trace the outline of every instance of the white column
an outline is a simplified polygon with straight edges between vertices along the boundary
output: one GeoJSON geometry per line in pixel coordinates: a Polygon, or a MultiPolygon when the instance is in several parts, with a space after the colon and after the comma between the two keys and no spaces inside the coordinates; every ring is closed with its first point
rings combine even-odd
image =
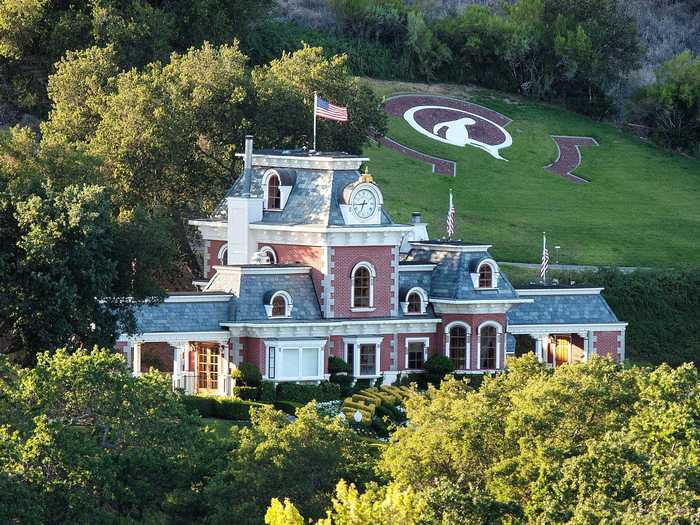
{"type": "Polygon", "coordinates": [[[136,342],[133,347],[133,357],[132,361],[133,367],[133,372],[134,376],[139,376],[141,373],[141,356],[142,342],[136,342]]]}
{"type": "Polygon", "coordinates": [[[535,341],[535,352],[537,360],[541,363],[544,363],[544,358],[542,344],[542,339],[541,335],[537,334],[529,334],[535,341]]]}
{"type": "Polygon", "coordinates": [[[579,336],[583,338],[584,363],[589,361],[590,347],[590,340],[589,336],[590,332],[586,331],[587,332],[582,332],[578,334],[579,336]]]}

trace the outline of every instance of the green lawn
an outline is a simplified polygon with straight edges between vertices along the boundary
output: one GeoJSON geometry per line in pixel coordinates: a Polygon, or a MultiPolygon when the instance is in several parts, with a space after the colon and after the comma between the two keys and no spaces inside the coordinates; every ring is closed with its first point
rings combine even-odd
{"type": "Polygon", "coordinates": [[[457,178],[432,174],[428,164],[412,160],[386,148],[370,146],[363,152],[371,158],[370,171],[383,191],[387,208],[397,222],[407,222],[412,211],[421,211],[428,222],[431,236],[443,236],[449,189],[453,189],[457,218],[457,238],[493,244],[492,252],[500,260],[539,262],[542,232],[547,231],[551,255],[556,244],[561,246],[560,263],[571,263],[634,266],[697,265],[700,260],[700,161],[661,150],[616,127],[547,105],[485,90],[443,85],[430,89],[426,85],[368,81],[381,96],[400,92],[425,91],[462,97],[500,112],[513,120],[506,128],[513,137],[513,145],[500,151],[507,162],[494,159],[487,153],[473,147],[461,148],[431,140],[415,132],[402,118],[390,118],[388,136],[419,151],[457,161],[457,178]],[[576,185],[544,170],[556,157],[556,146],[550,134],[592,136],[601,146],[582,149],[583,162],[574,173],[591,181],[584,185],[576,185]]]}
{"type": "Polygon", "coordinates": [[[248,426],[250,423],[247,421],[236,421],[213,418],[203,418],[204,425],[212,430],[213,430],[216,436],[223,439],[229,437],[230,435],[231,428],[236,427],[248,426]]]}

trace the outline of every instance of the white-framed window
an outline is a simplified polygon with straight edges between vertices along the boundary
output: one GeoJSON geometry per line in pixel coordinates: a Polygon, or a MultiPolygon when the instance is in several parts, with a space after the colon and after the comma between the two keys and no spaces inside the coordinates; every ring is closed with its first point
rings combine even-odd
{"type": "Polygon", "coordinates": [[[271,264],[277,264],[277,256],[275,251],[272,247],[268,246],[264,246],[260,248],[259,252],[267,256],[270,265],[271,264]]]}
{"type": "Polygon", "coordinates": [[[270,170],[265,175],[263,180],[264,194],[265,209],[274,211],[282,209],[282,204],[281,181],[279,174],[275,170],[270,170]]]}
{"type": "Polygon", "coordinates": [[[274,341],[266,342],[267,377],[276,381],[296,381],[319,380],[324,378],[324,352],[325,340],[290,340],[288,341],[274,341]]]}
{"type": "Polygon", "coordinates": [[[351,273],[351,309],[354,311],[372,311],[374,308],[374,282],[376,277],[376,273],[373,265],[368,262],[361,262],[355,265],[351,273]]]}
{"type": "Polygon", "coordinates": [[[483,370],[494,370],[500,368],[500,353],[503,328],[497,321],[486,321],[478,326],[477,355],[477,366],[483,370]]]}
{"type": "Polygon", "coordinates": [[[401,303],[401,306],[403,313],[408,315],[413,314],[424,314],[427,308],[428,298],[427,294],[423,288],[419,287],[414,287],[407,292],[401,303]]]}
{"type": "Polygon", "coordinates": [[[292,299],[289,293],[283,290],[280,290],[271,295],[269,302],[265,306],[266,311],[268,318],[289,318],[291,315],[293,306],[292,299]]]}
{"type": "Polygon", "coordinates": [[[460,321],[455,321],[445,326],[445,355],[451,359],[456,370],[465,370],[470,368],[471,329],[469,325],[460,321]]]}
{"type": "Polygon", "coordinates": [[[358,337],[354,338],[345,338],[344,341],[346,361],[352,366],[352,375],[356,377],[377,377],[380,373],[380,367],[381,345],[382,337],[358,337]]]}
{"type": "Polygon", "coordinates": [[[499,275],[500,274],[499,269],[496,263],[493,259],[484,259],[478,265],[475,272],[471,274],[473,284],[476,289],[483,289],[488,290],[497,288],[499,275]]]}
{"type": "Polygon", "coordinates": [[[421,370],[424,368],[424,364],[428,357],[428,351],[429,339],[426,337],[407,337],[405,341],[405,368],[409,370],[421,370]]]}
{"type": "Polygon", "coordinates": [[[227,261],[228,243],[224,243],[219,249],[217,256],[217,264],[222,265],[226,265],[227,261]]]}

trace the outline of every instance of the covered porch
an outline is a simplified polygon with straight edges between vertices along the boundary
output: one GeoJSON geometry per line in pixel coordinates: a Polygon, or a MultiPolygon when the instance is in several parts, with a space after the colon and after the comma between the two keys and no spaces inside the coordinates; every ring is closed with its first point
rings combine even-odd
{"type": "Polygon", "coordinates": [[[519,356],[532,351],[540,362],[554,368],[567,364],[586,363],[593,352],[591,344],[592,333],[588,331],[572,332],[556,331],[515,334],[515,356],[519,356]]]}
{"type": "Polygon", "coordinates": [[[229,396],[232,388],[230,372],[236,365],[233,354],[230,350],[228,331],[213,332],[167,333],[146,333],[126,339],[122,351],[129,367],[136,377],[152,369],[171,375],[173,388],[191,395],[195,394],[229,396]]]}

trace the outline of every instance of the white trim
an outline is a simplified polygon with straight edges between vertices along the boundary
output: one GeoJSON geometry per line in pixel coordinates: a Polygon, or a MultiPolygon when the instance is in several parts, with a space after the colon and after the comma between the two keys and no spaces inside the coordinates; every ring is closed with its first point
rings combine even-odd
{"type": "Polygon", "coordinates": [[[228,243],[226,242],[224,243],[223,243],[219,250],[217,254],[217,264],[226,264],[227,260],[224,255],[227,255],[228,247],[228,243]]]}
{"type": "Polygon", "coordinates": [[[454,300],[429,297],[430,302],[441,304],[467,305],[474,304],[483,304],[487,303],[492,304],[512,304],[533,303],[534,299],[521,299],[517,298],[507,299],[486,299],[464,300],[454,300]]]}
{"type": "Polygon", "coordinates": [[[227,343],[230,336],[230,331],[213,331],[209,332],[145,332],[140,334],[130,335],[122,334],[117,341],[125,341],[133,344],[143,342],[175,342],[179,341],[196,342],[208,342],[227,343]]]}
{"type": "MultiPolygon", "coordinates": [[[[371,159],[364,157],[354,157],[350,156],[346,157],[316,156],[275,155],[273,154],[252,154],[252,167],[259,167],[290,168],[303,168],[325,170],[358,170],[363,163],[371,159]]],[[[244,153],[236,153],[236,157],[244,157],[244,153]]]]}
{"type": "MultiPolygon", "coordinates": [[[[263,211],[282,211],[286,203],[286,200],[283,195],[281,178],[278,172],[274,169],[268,169],[264,174],[262,179],[263,197],[263,211]],[[278,182],[278,190],[280,194],[280,208],[269,208],[268,205],[269,190],[268,188],[271,177],[276,177],[278,182]]],[[[288,198],[289,192],[286,192],[288,198]]]]}
{"type": "Polygon", "coordinates": [[[261,265],[247,265],[243,266],[237,265],[217,266],[219,265],[213,267],[218,273],[225,274],[237,273],[249,275],[253,274],[258,275],[262,274],[271,275],[304,274],[308,274],[311,270],[311,266],[293,266],[261,265]]]}
{"type": "Polygon", "coordinates": [[[495,260],[489,258],[481,261],[477,267],[475,273],[471,274],[472,279],[474,286],[475,290],[492,290],[497,289],[498,285],[498,281],[500,274],[500,270],[495,260]],[[481,269],[484,265],[488,265],[491,270],[491,282],[492,286],[483,288],[479,286],[480,274],[481,269]]]}
{"type": "Polygon", "coordinates": [[[270,260],[270,264],[277,264],[277,255],[275,251],[272,247],[268,245],[263,245],[265,246],[260,247],[259,252],[268,254],[270,260]]]}
{"type": "Polygon", "coordinates": [[[347,361],[347,348],[350,344],[354,345],[352,369],[353,376],[357,378],[370,378],[377,377],[381,374],[380,370],[381,366],[380,360],[381,356],[381,344],[384,336],[364,337],[358,336],[356,337],[344,337],[343,340],[345,361],[347,361]],[[360,345],[375,345],[375,373],[368,375],[360,375],[360,345]]]}
{"type": "Polygon", "coordinates": [[[605,288],[591,287],[593,288],[553,288],[531,289],[516,289],[516,291],[519,295],[530,296],[566,295],[589,295],[600,294],[605,288]]]}
{"type": "Polygon", "coordinates": [[[408,368],[408,348],[410,343],[423,343],[423,364],[428,359],[429,345],[429,337],[405,337],[405,345],[404,352],[405,356],[404,371],[409,370],[414,370],[408,368]]]}
{"type": "Polygon", "coordinates": [[[403,301],[400,303],[402,310],[405,315],[416,315],[425,314],[427,306],[428,300],[428,294],[421,286],[417,286],[410,289],[406,294],[403,301]],[[413,293],[417,294],[420,299],[420,312],[413,312],[409,313],[408,310],[409,302],[408,298],[413,293]]]}
{"type": "Polygon", "coordinates": [[[231,294],[225,294],[199,293],[201,294],[183,295],[173,295],[165,297],[163,301],[165,303],[193,303],[216,302],[227,302],[235,296],[231,294]]]}
{"type": "Polygon", "coordinates": [[[376,271],[373,265],[367,261],[361,261],[354,266],[351,272],[350,279],[350,305],[351,311],[363,312],[374,311],[374,283],[376,276],[376,271]],[[356,271],[362,268],[367,269],[370,277],[369,281],[369,306],[355,306],[355,286],[354,284],[356,271]]]}
{"type": "Polygon", "coordinates": [[[480,324],[477,329],[477,356],[476,369],[481,370],[494,370],[492,369],[482,369],[480,360],[481,354],[481,332],[482,328],[490,326],[496,328],[496,366],[495,370],[500,370],[500,360],[501,340],[503,332],[503,326],[496,321],[488,320],[480,324]]]}
{"type": "Polygon", "coordinates": [[[348,226],[299,225],[286,225],[256,222],[249,224],[249,230],[265,232],[257,237],[263,239],[268,243],[292,245],[317,246],[395,246],[399,245],[406,234],[412,230],[412,226],[402,225],[348,226]]]}
{"type": "Polygon", "coordinates": [[[450,332],[453,327],[461,326],[461,327],[465,328],[466,334],[466,339],[465,343],[466,347],[465,363],[471,370],[471,326],[463,321],[455,320],[444,326],[444,334],[445,356],[451,359],[450,351],[451,337],[450,332]]]}
{"type": "Polygon", "coordinates": [[[415,247],[437,248],[441,251],[462,252],[484,252],[493,246],[490,244],[476,245],[478,244],[470,245],[460,245],[441,243],[438,241],[433,242],[425,241],[411,241],[411,245],[415,247]]]}
{"type": "Polygon", "coordinates": [[[293,307],[293,303],[291,295],[287,292],[283,290],[279,290],[272,295],[269,303],[264,305],[268,318],[273,319],[279,319],[290,318],[292,311],[293,307]],[[285,303],[285,314],[282,316],[273,316],[272,312],[274,299],[279,296],[282,297],[285,303]]]}
{"type": "Polygon", "coordinates": [[[266,339],[263,341],[265,348],[265,379],[271,380],[275,382],[300,381],[316,381],[324,379],[325,361],[325,354],[324,350],[327,342],[325,339],[266,339]],[[299,361],[299,374],[302,370],[303,349],[315,349],[318,353],[318,362],[317,375],[307,376],[279,377],[278,371],[281,370],[281,365],[283,360],[282,355],[284,350],[297,350],[299,361]],[[270,348],[275,348],[275,377],[270,377],[268,368],[269,364],[270,348]]]}
{"type": "Polygon", "coordinates": [[[541,333],[545,334],[554,333],[577,333],[581,331],[618,331],[623,330],[627,327],[628,323],[624,322],[616,323],[594,323],[588,324],[584,323],[574,324],[533,324],[529,325],[523,324],[508,324],[508,332],[514,334],[524,334],[541,333]]]}
{"type": "Polygon", "coordinates": [[[400,272],[425,271],[432,271],[438,264],[405,264],[399,263],[398,268],[400,272]]]}

